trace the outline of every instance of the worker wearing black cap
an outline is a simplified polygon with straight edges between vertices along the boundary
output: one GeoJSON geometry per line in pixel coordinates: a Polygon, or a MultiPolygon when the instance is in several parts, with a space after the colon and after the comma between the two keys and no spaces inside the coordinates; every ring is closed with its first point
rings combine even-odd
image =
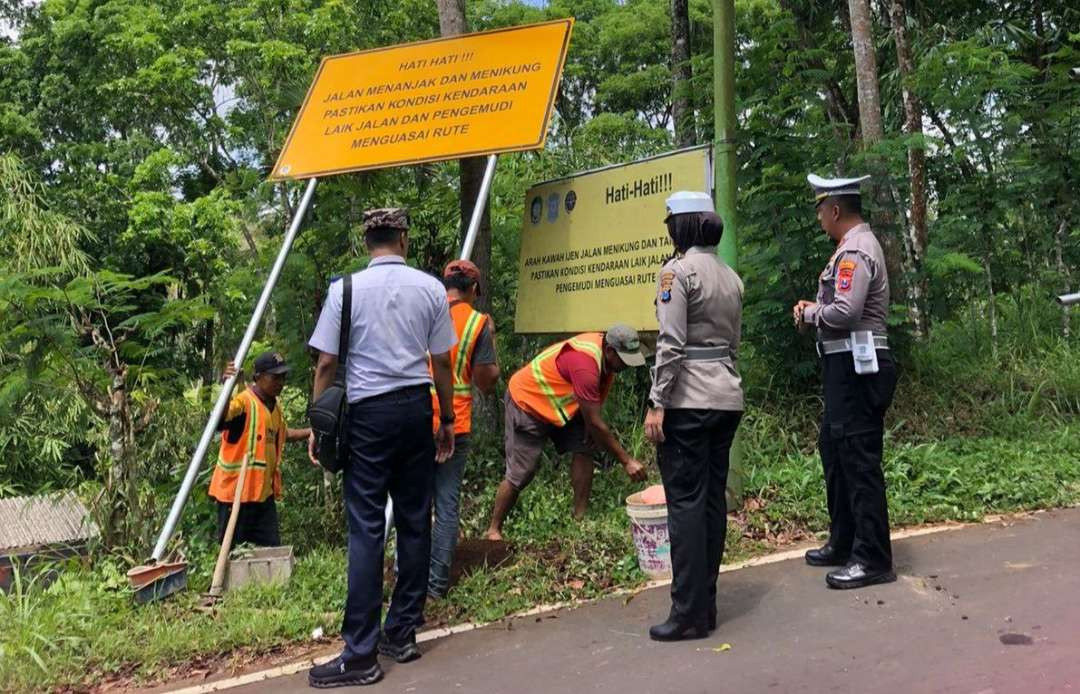
{"type": "Polygon", "coordinates": [[[885,485],[882,467],[884,415],[892,400],[896,382],[896,370],[886,334],[889,299],[889,285],[883,249],[862,217],[860,184],[868,178],[826,179],[811,174],[808,179],[814,191],[819,225],[838,246],[820,276],[816,301],[800,301],[792,308],[797,328],[815,326],[818,335],[817,350],[822,362],[824,409],[819,438],[831,524],[829,540],[823,547],[805,553],[809,565],[843,567],[826,574],[827,586],[842,589],[894,581],[885,485]]]}
{"type": "MultiPolygon", "coordinates": [[[[254,383],[233,397],[219,424],[222,435],[219,455],[208,491],[218,502],[218,538],[220,543],[227,526],[244,456],[248,455],[248,469],[241,495],[241,503],[233,540],[234,545],[245,542],[265,546],[279,546],[281,542],[275,498],[280,498],[282,490],[281,460],[285,441],[307,441],[310,429],[288,429],[278,400],[290,369],[279,353],[265,352],[254,360],[254,383]]],[[[226,380],[237,372],[234,363],[229,361],[222,376],[226,380]]]]}

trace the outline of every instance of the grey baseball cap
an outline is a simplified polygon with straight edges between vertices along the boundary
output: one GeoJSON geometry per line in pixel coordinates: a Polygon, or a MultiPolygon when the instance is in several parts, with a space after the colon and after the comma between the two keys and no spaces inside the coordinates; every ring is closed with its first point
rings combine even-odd
{"type": "Polygon", "coordinates": [[[604,337],[605,344],[613,348],[624,363],[630,367],[640,367],[646,364],[645,356],[642,352],[639,336],[636,330],[624,324],[617,324],[610,327],[604,337]]]}

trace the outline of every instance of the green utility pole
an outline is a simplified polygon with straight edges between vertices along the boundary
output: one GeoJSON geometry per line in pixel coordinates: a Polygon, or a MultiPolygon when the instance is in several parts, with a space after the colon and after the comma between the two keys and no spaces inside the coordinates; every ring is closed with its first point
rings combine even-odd
{"type": "MultiPolygon", "coordinates": [[[[713,0],[714,47],[714,141],[713,145],[715,202],[717,213],[723,221],[724,231],[718,250],[721,259],[734,269],[738,268],[736,209],[736,163],[734,81],[734,61],[735,11],[734,0],[713,0]]],[[[743,474],[741,437],[737,434],[731,450],[727,492],[729,508],[741,507],[743,485],[743,474]]]]}
{"type": "Polygon", "coordinates": [[[728,265],[737,270],[736,198],[736,166],[734,80],[734,0],[714,0],[714,182],[717,213],[723,220],[724,231],[718,251],[720,256],[728,265]]]}

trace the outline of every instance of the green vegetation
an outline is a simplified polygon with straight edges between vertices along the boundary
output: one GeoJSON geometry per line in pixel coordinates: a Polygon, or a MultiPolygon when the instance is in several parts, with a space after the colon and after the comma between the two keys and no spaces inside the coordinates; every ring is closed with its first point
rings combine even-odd
{"type": "MultiPolygon", "coordinates": [[[[290,645],[314,645],[328,650],[339,628],[345,591],[345,560],[338,504],[322,515],[322,477],[294,449],[287,472],[287,500],[282,504],[284,534],[301,552],[291,580],[285,587],[255,587],[228,594],[212,615],[195,609],[199,594],[208,587],[215,549],[209,542],[213,509],[198,493],[184,522],[190,553],[189,590],[165,602],[139,608],[132,605],[123,574],[129,563],[121,554],[102,554],[92,566],[69,565],[52,586],[25,585],[0,604],[0,682],[8,689],[90,685],[111,674],[151,683],[189,660],[201,667],[237,662],[290,645]],[[310,634],[321,627],[325,638],[316,645],[310,634]]],[[[1076,345],[1058,341],[1037,353],[997,362],[992,356],[962,361],[941,344],[926,354],[947,355],[944,363],[913,353],[890,422],[886,466],[892,522],[896,526],[949,520],[976,521],[985,515],[1080,503],[1080,429],[1080,360],[1076,345]],[[939,397],[917,398],[915,394],[932,389],[939,397]]],[[[564,460],[562,466],[545,465],[506,524],[514,553],[500,565],[468,572],[445,600],[429,603],[428,625],[492,621],[539,604],[600,597],[615,589],[634,588],[646,579],[638,570],[622,500],[636,488],[615,468],[598,474],[589,515],[580,524],[570,519],[570,489],[564,460]]],[[[812,397],[784,404],[770,400],[764,390],[742,425],[746,458],[746,505],[731,517],[727,564],[818,534],[827,526],[820,461],[813,450],[818,405],[812,397]]],[[[478,537],[484,528],[502,463],[494,432],[481,431],[463,495],[465,537],[478,537]]],[[[612,407],[617,418],[632,413],[628,402],[641,397],[643,382],[621,389],[612,407]]],[[[637,430],[633,434],[640,456],[652,457],[637,430]]]]}
{"type": "MultiPolygon", "coordinates": [[[[334,637],[344,597],[344,532],[339,487],[290,448],[281,523],[300,560],[288,587],[237,591],[211,615],[193,609],[213,564],[214,509],[204,493],[210,469],[203,470],[174,543],[190,560],[189,591],[163,604],[135,609],[125,588],[124,571],[147,555],[214,398],[220,368],[231,357],[298,198],[300,185],[265,181],[321,56],[437,36],[439,13],[431,0],[50,0],[0,5],[0,496],[75,488],[91,508],[104,536],[85,564],[71,563],[51,586],[26,575],[0,603],[0,690],[82,687],[112,675],[149,681],[192,658],[211,663],[303,643],[318,626],[334,637]]],[[[906,3],[912,71],[898,65],[891,17],[873,16],[884,139],[863,141],[846,1],[736,0],[740,271],[747,285],[741,363],[750,407],[743,425],[746,505],[732,516],[729,561],[819,533],[826,526],[820,466],[814,450],[820,406],[811,337],[790,329],[790,305],[810,296],[831,248],[816,227],[804,174],[878,172],[879,192],[867,205],[895,265],[892,343],[902,369],[899,390],[889,421],[886,468],[893,524],[913,524],[1065,504],[1080,501],[1080,321],[1049,298],[1075,285],[1080,249],[1080,83],[1068,74],[1080,61],[1080,14],[1071,0],[906,3]],[[928,208],[923,253],[910,235],[909,152],[924,153],[928,208]],[[923,131],[904,130],[904,89],[921,101],[923,131]]],[[[468,23],[475,30],[572,15],[577,21],[546,151],[501,156],[476,260],[490,277],[487,306],[498,326],[498,347],[505,374],[526,361],[544,340],[513,335],[522,199],[533,182],[673,149],[670,5],[666,0],[553,0],[541,9],[515,0],[469,0],[468,23]]],[[[572,522],[566,469],[546,467],[506,526],[515,551],[502,565],[474,571],[429,611],[432,623],[495,619],[539,603],[595,596],[641,584],[622,504],[633,488],[616,468],[598,476],[589,517],[572,522]]],[[[363,208],[393,204],[412,210],[412,264],[431,272],[441,267],[461,243],[458,165],[454,162],[333,177],[323,181],[252,352],[274,347],[300,367],[310,361],[305,347],[330,277],[365,263],[356,230],[363,208]]],[[[502,468],[499,400],[481,402],[463,496],[465,537],[481,534],[502,468]]],[[[689,140],[712,139],[712,16],[708,0],[691,0],[689,21],[689,140]]],[[[641,433],[647,373],[624,376],[606,411],[621,439],[646,461],[653,456],[641,433]]],[[[311,371],[297,367],[285,396],[287,418],[302,423],[311,371]]]]}

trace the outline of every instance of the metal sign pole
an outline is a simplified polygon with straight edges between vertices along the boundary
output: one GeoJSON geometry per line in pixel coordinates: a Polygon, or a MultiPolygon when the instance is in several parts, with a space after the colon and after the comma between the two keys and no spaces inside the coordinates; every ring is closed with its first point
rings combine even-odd
{"type": "MultiPolygon", "coordinates": [[[[162,559],[167,544],[173,534],[207,451],[213,439],[219,421],[224,411],[237,378],[236,374],[228,379],[222,388],[188,468],[152,554],[152,560],[156,562],[162,559]]],[[[318,179],[311,177],[267,279],[241,342],[234,357],[234,362],[240,369],[253,341],[272,293],[313,196],[318,179]]]]}
{"type": "Polygon", "coordinates": [[[472,215],[461,250],[460,259],[468,260],[472,254],[484,210],[486,206],[495,170],[497,157],[493,154],[487,157],[486,167],[472,215]]]}

